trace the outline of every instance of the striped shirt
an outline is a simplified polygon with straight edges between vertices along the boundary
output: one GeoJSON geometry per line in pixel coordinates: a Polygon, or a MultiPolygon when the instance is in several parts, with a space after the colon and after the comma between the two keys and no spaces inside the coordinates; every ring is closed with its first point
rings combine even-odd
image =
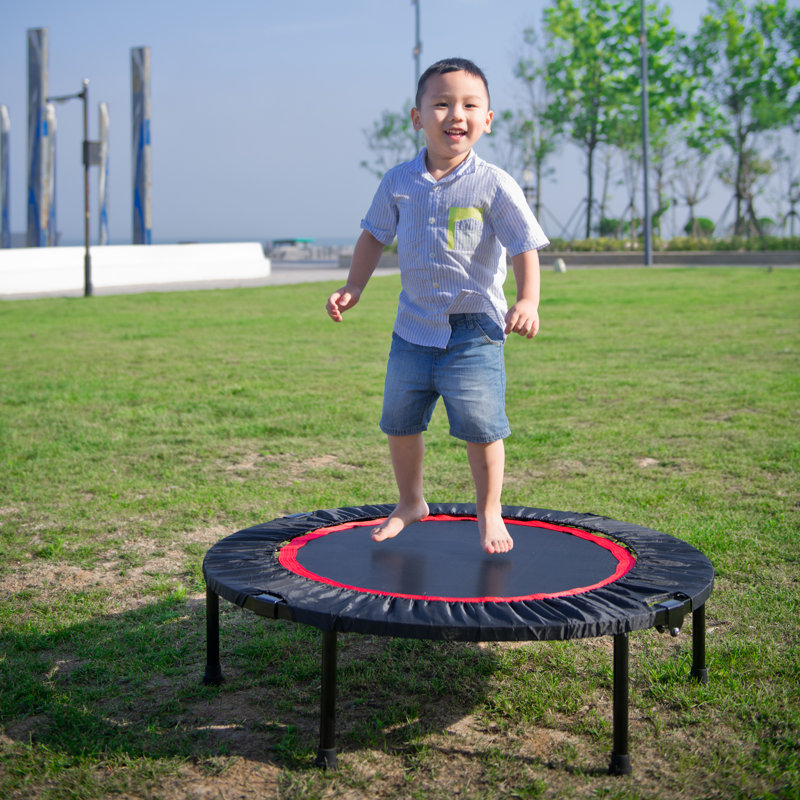
{"type": "Polygon", "coordinates": [[[394,330],[400,337],[414,344],[445,348],[450,338],[449,314],[486,312],[504,329],[507,309],[503,288],[506,277],[506,250],[512,256],[546,246],[549,242],[534,216],[519,186],[509,174],[479,158],[473,150],[460,166],[437,182],[427,171],[424,148],[415,159],[392,168],[384,176],[361,226],[386,246],[397,236],[402,287],[394,330]]]}

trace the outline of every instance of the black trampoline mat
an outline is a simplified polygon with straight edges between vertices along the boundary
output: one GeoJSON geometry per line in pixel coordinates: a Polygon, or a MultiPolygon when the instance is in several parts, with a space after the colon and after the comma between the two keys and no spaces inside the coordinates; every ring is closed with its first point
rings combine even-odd
{"type": "Polygon", "coordinates": [[[406,527],[396,538],[377,543],[371,539],[370,532],[382,520],[360,521],[316,530],[294,539],[279,550],[279,561],[283,567],[307,579],[360,592],[424,600],[481,601],[533,600],[581,594],[617,580],[634,566],[635,559],[629,550],[616,542],[592,532],[536,521],[505,520],[515,547],[507,554],[486,554],[481,549],[477,522],[473,519],[434,516],[406,527]]]}

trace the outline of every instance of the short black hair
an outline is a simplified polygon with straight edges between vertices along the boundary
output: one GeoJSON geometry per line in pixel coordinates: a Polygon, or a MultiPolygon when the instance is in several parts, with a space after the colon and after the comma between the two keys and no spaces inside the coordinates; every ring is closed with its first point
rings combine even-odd
{"type": "Polygon", "coordinates": [[[435,75],[441,75],[452,72],[463,71],[470,75],[481,79],[487,91],[487,98],[489,95],[489,88],[487,78],[481,69],[470,60],[462,58],[447,58],[439,61],[427,68],[420,78],[418,82],[415,100],[415,107],[419,108],[426,84],[429,78],[435,75]]]}

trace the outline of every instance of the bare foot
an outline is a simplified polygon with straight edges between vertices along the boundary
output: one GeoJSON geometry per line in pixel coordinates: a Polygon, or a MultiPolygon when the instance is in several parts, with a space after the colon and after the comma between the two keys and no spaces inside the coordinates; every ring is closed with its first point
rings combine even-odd
{"type": "Polygon", "coordinates": [[[429,514],[429,507],[423,499],[420,503],[408,506],[398,503],[395,509],[386,520],[372,531],[371,536],[374,541],[380,542],[394,537],[402,531],[406,526],[419,521],[429,514]]]}
{"type": "Polygon", "coordinates": [[[497,554],[509,552],[513,547],[513,540],[506,527],[502,517],[499,515],[491,515],[478,519],[478,525],[481,538],[481,545],[484,551],[489,554],[497,554]]]}

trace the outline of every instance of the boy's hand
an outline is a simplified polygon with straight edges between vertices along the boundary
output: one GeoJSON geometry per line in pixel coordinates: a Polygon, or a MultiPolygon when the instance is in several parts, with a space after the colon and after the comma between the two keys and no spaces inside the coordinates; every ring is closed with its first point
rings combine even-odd
{"type": "Polygon", "coordinates": [[[347,285],[335,291],[329,298],[326,307],[327,312],[333,321],[337,322],[341,322],[343,312],[348,310],[358,303],[361,295],[361,291],[354,287],[347,285]]]}
{"type": "Polygon", "coordinates": [[[507,313],[505,319],[506,323],[505,332],[507,335],[511,333],[516,333],[529,339],[533,338],[538,333],[539,327],[539,320],[538,309],[536,305],[533,301],[523,299],[514,304],[507,313]]]}

